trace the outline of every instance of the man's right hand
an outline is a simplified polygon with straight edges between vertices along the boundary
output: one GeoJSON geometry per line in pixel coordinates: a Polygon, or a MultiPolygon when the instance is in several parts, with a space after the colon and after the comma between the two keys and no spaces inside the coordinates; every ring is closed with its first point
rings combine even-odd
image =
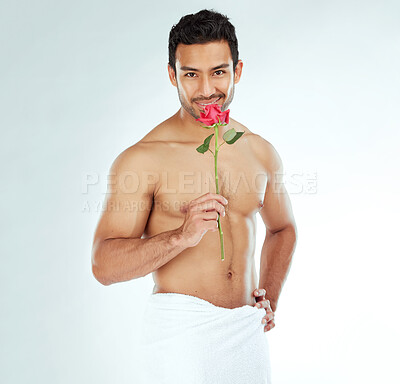
{"type": "Polygon", "coordinates": [[[227,204],[227,200],[222,195],[209,192],[191,201],[180,209],[186,215],[183,223],[179,230],[185,240],[187,247],[193,247],[197,245],[208,230],[214,232],[218,230],[218,215],[225,216],[225,205],[227,204]]]}

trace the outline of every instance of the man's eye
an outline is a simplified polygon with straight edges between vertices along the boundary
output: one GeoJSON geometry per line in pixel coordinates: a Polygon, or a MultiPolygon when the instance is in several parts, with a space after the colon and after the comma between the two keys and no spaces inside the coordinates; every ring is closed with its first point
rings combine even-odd
{"type": "MultiPolygon", "coordinates": [[[[192,78],[196,76],[196,73],[192,72],[190,72],[184,75],[187,77],[188,77],[192,78]],[[194,76],[191,76],[192,75],[194,76]]],[[[219,76],[225,73],[226,72],[222,70],[218,70],[213,73],[217,74],[219,76]]]]}

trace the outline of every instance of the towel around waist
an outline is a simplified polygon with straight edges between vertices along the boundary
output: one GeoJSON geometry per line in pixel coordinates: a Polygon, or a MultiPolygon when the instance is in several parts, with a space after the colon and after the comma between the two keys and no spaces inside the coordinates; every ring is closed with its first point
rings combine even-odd
{"type": "Polygon", "coordinates": [[[184,334],[194,334],[208,336],[215,334],[233,335],[237,332],[244,334],[258,332],[265,326],[261,323],[262,318],[266,315],[265,309],[249,305],[244,305],[240,307],[230,309],[218,306],[200,298],[191,295],[176,293],[158,293],[150,295],[143,317],[143,327],[142,340],[146,343],[157,340],[175,337],[184,334]]]}
{"type": "Polygon", "coordinates": [[[269,383],[269,353],[267,340],[261,320],[266,313],[265,309],[247,305],[231,309],[217,306],[207,301],[191,295],[172,293],[158,293],[150,295],[143,318],[143,326],[140,334],[141,339],[140,360],[138,364],[143,373],[143,384],[153,383],[164,384],[264,384],[269,383]]]}

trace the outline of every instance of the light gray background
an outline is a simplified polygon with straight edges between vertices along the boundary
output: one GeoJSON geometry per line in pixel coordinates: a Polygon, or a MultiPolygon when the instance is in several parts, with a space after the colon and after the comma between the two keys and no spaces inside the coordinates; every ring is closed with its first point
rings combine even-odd
{"type": "MultiPolygon", "coordinates": [[[[1,293],[0,370],[3,383],[134,383],[139,319],[153,284],[151,277],[103,287],[91,275],[91,245],[105,191],[109,167],[116,156],[180,108],[176,91],[167,77],[167,47],[169,30],[182,16],[209,7],[228,15],[237,30],[240,57],[244,62],[243,75],[230,108],[232,116],[272,143],[281,155],[288,177],[287,182],[299,231],[299,240],[290,274],[279,303],[275,328],[266,334],[270,342],[273,383],[398,383],[398,346],[400,342],[398,299],[399,252],[396,237],[399,231],[399,173],[400,7],[398,1],[283,1],[220,2],[161,1],[143,2],[123,1],[17,1],[0,2],[1,210],[1,293]]],[[[258,261],[265,232],[259,216],[256,257],[258,261]]]]}

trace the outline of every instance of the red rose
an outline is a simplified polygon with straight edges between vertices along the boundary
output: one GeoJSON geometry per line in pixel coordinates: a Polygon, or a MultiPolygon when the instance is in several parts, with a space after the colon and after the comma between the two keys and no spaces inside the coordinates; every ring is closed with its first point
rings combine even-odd
{"type": "Polygon", "coordinates": [[[200,118],[195,120],[202,122],[207,126],[211,126],[215,124],[216,123],[224,123],[228,124],[229,122],[229,109],[223,112],[221,110],[221,106],[218,104],[211,104],[203,106],[205,112],[200,112],[200,118]]]}

